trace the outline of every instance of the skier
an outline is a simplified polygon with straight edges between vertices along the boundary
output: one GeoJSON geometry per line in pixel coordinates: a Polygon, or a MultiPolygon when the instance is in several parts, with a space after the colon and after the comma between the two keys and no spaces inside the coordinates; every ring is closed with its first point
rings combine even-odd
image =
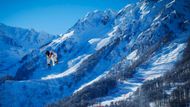
{"type": "Polygon", "coordinates": [[[48,67],[49,66],[51,66],[51,61],[53,66],[54,66],[56,62],[57,65],[58,61],[57,58],[57,54],[55,52],[51,51],[49,51],[47,50],[45,54],[46,54],[47,60],[48,67]]]}

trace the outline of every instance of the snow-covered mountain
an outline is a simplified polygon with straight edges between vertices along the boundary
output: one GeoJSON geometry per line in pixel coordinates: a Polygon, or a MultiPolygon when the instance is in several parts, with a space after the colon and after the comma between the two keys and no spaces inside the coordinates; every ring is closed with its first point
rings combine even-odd
{"type": "Polygon", "coordinates": [[[128,5],[118,12],[115,12],[111,10],[101,11],[96,10],[88,14],[83,18],[79,19],[75,25],[68,30],[65,34],[46,45],[35,51],[31,52],[24,57],[16,67],[9,70],[16,72],[12,80],[3,81],[0,86],[0,106],[13,106],[17,107],[21,106],[25,107],[62,106],[68,107],[89,106],[110,105],[113,102],[124,101],[134,95],[134,92],[145,82],[159,77],[168,71],[170,71],[181,58],[185,48],[186,48],[188,39],[190,36],[190,2],[187,0],[176,1],[178,0],[142,0],[135,4],[128,5]],[[46,58],[44,54],[46,50],[52,50],[56,51],[58,55],[59,63],[49,69],[46,64],[46,58]]]}
{"type": "Polygon", "coordinates": [[[51,35],[44,32],[36,32],[36,31],[32,29],[30,30],[21,28],[11,27],[0,23],[0,45],[1,49],[0,54],[0,72],[0,78],[7,75],[12,76],[12,73],[14,76],[14,74],[11,70],[9,73],[9,70],[16,66],[17,63],[26,55],[32,52],[32,51],[40,49],[43,45],[47,45],[49,43],[54,39],[58,37],[59,36],[54,35],[51,35]]]}
{"type": "Polygon", "coordinates": [[[140,87],[130,96],[126,99],[121,101],[117,101],[113,103],[112,102],[112,106],[117,107],[188,107],[189,105],[190,98],[189,94],[190,88],[190,78],[189,80],[190,72],[190,53],[189,55],[190,49],[190,41],[189,39],[188,44],[183,53],[182,57],[168,73],[167,71],[165,75],[155,79],[148,81],[147,81],[140,87]]]}

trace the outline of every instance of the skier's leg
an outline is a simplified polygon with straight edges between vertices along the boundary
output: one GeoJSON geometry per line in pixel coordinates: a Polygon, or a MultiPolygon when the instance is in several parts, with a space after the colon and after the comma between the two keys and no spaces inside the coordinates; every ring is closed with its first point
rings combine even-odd
{"type": "Polygon", "coordinates": [[[57,56],[55,56],[54,59],[55,63],[58,64],[57,56]]]}
{"type": "Polygon", "coordinates": [[[51,58],[53,66],[55,65],[54,57],[51,58]]]}
{"type": "Polygon", "coordinates": [[[47,65],[50,66],[51,65],[50,62],[51,62],[50,58],[47,58],[47,65]]]}
{"type": "Polygon", "coordinates": [[[47,58],[47,61],[48,69],[51,69],[51,59],[49,58],[47,58]]]}

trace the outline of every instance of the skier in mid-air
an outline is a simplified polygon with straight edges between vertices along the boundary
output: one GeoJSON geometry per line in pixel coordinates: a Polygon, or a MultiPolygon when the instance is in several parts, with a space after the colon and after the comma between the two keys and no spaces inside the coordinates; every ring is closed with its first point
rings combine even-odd
{"type": "Polygon", "coordinates": [[[46,54],[47,60],[48,67],[49,66],[51,66],[51,61],[53,66],[58,63],[57,56],[58,55],[54,52],[52,51],[48,51],[48,49],[45,54],[46,54]]]}

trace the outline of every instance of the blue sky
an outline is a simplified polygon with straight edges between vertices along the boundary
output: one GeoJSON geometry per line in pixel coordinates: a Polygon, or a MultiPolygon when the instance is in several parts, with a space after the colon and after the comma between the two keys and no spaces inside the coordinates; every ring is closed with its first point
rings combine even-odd
{"type": "Polygon", "coordinates": [[[74,25],[77,20],[82,17],[88,12],[90,12],[94,10],[102,10],[111,9],[117,11],[118,11],[126,5],[130,3],[133,3],[139,1],[137,0],[0,0],[0,23],[3,23],[12,26],[27,28],[32,28],[38,31],[43,31],[47,32],[51,34],[58,34],[66,32],[72,25],[74,25]]]}

